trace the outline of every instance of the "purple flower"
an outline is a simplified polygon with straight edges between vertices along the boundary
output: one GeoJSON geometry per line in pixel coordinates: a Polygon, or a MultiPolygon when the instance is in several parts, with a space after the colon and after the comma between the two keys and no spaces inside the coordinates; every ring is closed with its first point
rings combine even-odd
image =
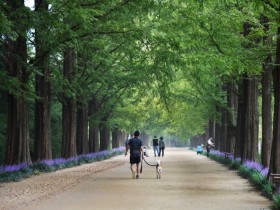
{"type": "Polygon", "coordinates": [[[269,169],[270,168],[263,168],[260,173],[261,173],[261,176],[266,177],[267,177],[269,169]]]}
{"type": "Polygon", "coordinates": [[[17,165],[13,165],[1,166],[0,171],[0,173],[7,172],[19,171],[19,170],[28,168],[29,167],[28,163],[24,162],[22,163],[21,163],[17,165]]]}
{"type": "Polygon", "coordinates": [[[226,154],[223,152],[221,152],[217,150],[213,150],[212,152],[211,150],[211,153],[217,156],[223,156],[226,154]]]}
{"type": "Polygon", "coordinates": [[[264,168],[260,163],[253,161],[247,160],[246,162],[245,160],[244,166],[248,168],[249,169],[254,170],[261,173],[264,168]]]}

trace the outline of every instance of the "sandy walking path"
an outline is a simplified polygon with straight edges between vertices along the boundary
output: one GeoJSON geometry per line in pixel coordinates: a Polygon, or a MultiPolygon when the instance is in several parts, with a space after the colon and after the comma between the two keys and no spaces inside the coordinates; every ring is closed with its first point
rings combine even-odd
{"type": "MultiPolygon", "coordinates": [[[[0,209],[41,210],[84,210],[103,209],[138,210],[149,209],[154,210],[159,209],[178,210],[182,209],[195,210],[199,209],[216,210],[260,210],[269,209],[272,203],[267,199],[263,197],[245,180],[239,177],[235,171],[231,171],[219,164],[184,148],[167,148],[165,157],[160,157],[163,163],[163,170],[162,179],[156,179],[156,175],[155,168],[147,165],[143,163],[143,172],[137,180],[131,178],[128,157],[118,156],[105,161],[85,165],[52,173],[35,176],[17,183],[2,184],[0,188],[0,209]]],[[[149,163],[154,164],[158,158],[152,157],[145,158],[149,163]]]]}

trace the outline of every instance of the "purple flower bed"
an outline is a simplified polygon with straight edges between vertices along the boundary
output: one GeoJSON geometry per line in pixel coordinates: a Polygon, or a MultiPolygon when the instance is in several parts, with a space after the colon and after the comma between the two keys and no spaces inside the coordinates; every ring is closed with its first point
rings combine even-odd
{"type": "Polygon", "coordinates": [[[211,150],[210,157],[212,159],[224,164],[229,165],[230,168],[239,170],[239,173],[244,177],[249,179],[255,186],[261,190],[263,195],[273,200],[274,204],[273,209],[280,209],[280,187],[277,189],[273,189],[273,187],[271,183],[267,178],[268,172],[269,169],[265,167],[261,164],[258,162],[248,160],[241,164],[241,158],[237,157],[236,159],[232,156],[228,157],[230,158],[225,159],[225,153],[219,151],[211,150]],[[236,167],[231,167],[234,166],[236,167]]]}
{"type": "Polygon", "coordinates": [[[23,169],[29,168],[29,165],[25,162],[17,165],[16,165],[0,166],[0,173],[9,172],[19,171],[23,169]]]}
{"type": "Polygon", "coordinates": [[[124,153],[125,149],[124,147],[121,147],[110,150],[102,151],[101,152],[84,154],[76,157],[71,157],[67,159],[63,158],[58,158],[49,160],[45,160],[34,162],[31,166],[26,163],[22,163],[17,165],[5,166],[0,166],[0,183],[3,182],[17,181],[29,176],[33,174],[39,174],[43,172],[49,172],[54,171],[65,168],[76,166],[85,163],[89,163],[106,159],[111,157],[117,155],[124,153]]]}
{"type": "Polygon", "coordinates": [[[247,168],[251,170],[257,171],[257,172],[261,173],[261,175],[266,177],[268,173],[268,168],[266,168],[261,164],[258,162],[247,160],[243,165],[247,168]]]}

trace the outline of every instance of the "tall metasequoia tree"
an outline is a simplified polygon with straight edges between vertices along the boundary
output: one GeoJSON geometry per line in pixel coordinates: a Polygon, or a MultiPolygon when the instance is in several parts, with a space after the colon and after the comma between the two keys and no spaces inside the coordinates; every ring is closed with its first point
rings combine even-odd
{"type": "Polygon", "coordinates": [[[106,117],[104,117],[101,124],[100,125],[100,151],[104,151],[105,150],[110,149],[110,138],[111,134],[109,124],[106,117]]]}
{"type": "MultiPolygon", "coordinates": [[[[276,58],[275,63],[275,67],[273,71],[273,76],[274,96],[274,107],[273,126],[273,136],[271,153],[270,168],[269,174],[272,173],[280,173],[280,27],[278,27],[277,34],[276,58]]],[[[279,6],[279,11],[280,9],[280,4],[279,6]]]]}
{"type": "Polygon", "coordinates": [[[8,93],[8,111],[7,134],[7,138],[5,155],[5,159],[4,163],[7,165],[18,164],[24,162],[31,163],[29,148],[29,130],[28,126],[29,122],[28,115],[28,106],[29,108],[27,97],[25,93],[28,93],[28,89],[29,73],[27,66],[26,28],[24,22],[27,21],[24,15],[26,11],[24,3],[24,0],[11,0],[6,2],[8,6],[8,12],[7,16],[9,19],[16,27],[13,29],[17,35],[17,38],[12,40],[8,38],[7,43],[7,50],[8,54],[7,61],[7,69],[8,73],[11,77],[15,77],[19,82],[19,92],[17,95],[13,95],[13,93],[8,93]]]}
{"type": "Polygon", "coordinates": [[[213,137],[211,138],[215,139],[215,121],[213,120],[209,120],[209,124],[208,122],[209,126],[208,124],[209,130],[209,137],[213,137]]]}
{"type": "Polygon", "coordinates": [[[235,113],[237,109],[237,99],[236,88],[235,84],[231,83],[229,85],[228,83],[227,94],[228,117],[227,120],[228,118],[227,124],[228,122],[227,142],[226,149],[227,152],[231,152],[235,150],[236,132],[236,128],[235,124],[236,120],[236,115],[235,113]]]}
{"type": "MultiPolygon", "coordinates": [[[[62,129],[62,136],[61,155],[62,157],[67,158],[77,155],[76,146],[76,99],[74,94],[71,96],[64,94],[63,98],[62,117],[63,124],[62,129]]],[[[74,76],[75,69],[75,65],[76,57],[74,49],[70,48],[69,48],[65,51],[64,56],[64,62],[63,70],[64,78],[69,82],[67,83],[71,84],[74,76]]]]}
{"type": "Polygon", "coordinates": [[[267,58],[266,62],[268,65],[264,65],[264,71],[262,75],[262,144],[261,155],[262,163],[265,167],[269,167],[271,151],[272,137],[272,111],[271,107],[272,103],[272,73],[270,65],[268,63],[272,61],[271,57],[267,58]]]}
{"type": "MultiPolygon", "coordinates": [[[[226,151],[226,149],[228,142],[226,141],[228,141],[227,137],[228,133],[228,107],[222,107],[221,110],[221,116],[222,116],[220,128],[220,145],[219,150],[222,151],[226,151]]],[[[225,84],[223,87],[224,92],[225,91],[227,91],[226,86],[225,84]]]]}
{"type": "Polygon", "coordinates": [[[88,131],[88,105],[85,103],[78,103],[77,114],[77,128],[76,135],[77,149],[77,153],[78,155],[88,153],[89,151],[88,131]]]}
{"type": "Polygon", "coordinates": [[[117,127],[115,127],[112,132],[112,148],[116,148],[120,146],[120,141],[121,133],[117,127]]]}
{"type": "Polygon", "coordinates": [[[235,88],[234,84],[230,83],[226,83],[224,87],[224,91],[226,91],[227,95],[227,107],[223,108],[222,111],[222,116],[221,135],[221,145],[220,150],[223,151],[228,152],[232,152],[235,146],[235,135],[234,116],[234,111],[236,108],[236,95],[234,92],[235,88]]]}
{"type": "MultiPolygon", "coordinates": [[[[234,156],[237,157],[241,157],[241,154],[243,150],[243,145],[242,143],[244,140],[243,136],[245,132],[245,123],[244,119],[245,113],[245,96],[244,85],[244,81],[242,78],[239,82],[238,87],[238,102],[237,115],[236,136],[235,149],[234,156]]],[[[245,77],[245,75],[242,76],[245,77]]]]}
{"type": "Polygon", "coordinates": [[[258,124],[259,120],[258,111],[258,88],[257,83],[258,83],[256,79],[250,78],[246,79],[246,77],[244,83],[245,95],[245,114],[244,118],[245,124],[244,134],[243,149],[241,156],[242,160],[252,160],[257,161],[258,159],[258,124]]]}
{"type": "Polygon", "coordinates": [[[89,109],[88,113],[89,121],[89,152],[98,152],[100,148],[99,137],[99,124],[94,121],[95,116],[98,111],[98,106],[97,101],[95,96],[93,96],[91,101],[89,103],[89,109]]]}
{"type": "MultiPolygon", "coordinates": [[[[263,66],[262,81],[262,141],[261,156],[261,160],[262,164],[266,167],[269,167],[271,153],[272,135],[272,111],[271,107],[272,103],[272,64],[271,66],[272,60],[272,56],[268,55],[264,62],[263,66]]],[[[264,30],[266,33],[269,29],[269,21],[267,17],[263,15],[261,17],[261,22],[264,28],[264,30]]],[[[264,36],[263,39],[264,45],[266,45],[267,37],[268,36],[264,36]]]]}
{"type": "Polygon", "coordinates": [[[271,151],[272,137],[272,111],[271,107],[272,103],[272,74],[271,65],[267,63],[272,62],[272,61],[271,57],[266,59],[266,64],[264,64],[264,71],[262,75],[262,140],[261,157],[262,163],[265,167],[269,167],[271,151]]]}
{"type": "MultiPolygon", "coordinates": [[[[219,150],[221,149],[221,129],[222,125],[221,127],[221,122],[217,121],[215,121],[215,139],[213,139],[215,144],[215,148],[219,150]]],[[[217,106],[217,108],[216,109],[218,114],[222,113],[221,112],[221,107],[217,106]]]]}
{"type": "Polygon", "coordinates": [[[144,147],[145,146],[149,146],[149,135],[144,132],[143,132],[140,137],[142,139],[144,147]]]}
{"type": "MultiPolygon", "coordinates": [[[[50,29],[44,25],[45,21],[46,20],[42,19],[47,17],[43,16],[38,20],[42,20],[42,24],[39,25],[35,30],[35,40],[36,56],[35,60],[34,65],[40,73],[36,74],[35,81],[35,87],[36,93],[39,98],[35,102],[35,107],[34,140],[34,160],[52,159],[52,151],[50,134],[51,126],[50,127],[51,116],[50,112],[51,106],[51,91],[49,59],[49,51],[47,46],[47,42],[46,31],[50,29]]],[[[40,16],[48,11],[49,4],[48,4],[47,0],[35,0],[35,12],[40,16]]]]}
{"type": "MultiPolygon", "coordinates": [[[[237,135],[236,144],[235,157],[241,157],[242,161],[248,160],[252,160],[256,161],[258,158],[258,124],[259,120],[258,111],[258,80],[247,74],[243,74],[241,80],[239,84],[238,106],[237,127],[237,135]]],[[[243,31],[243,35],[246,37],[249,33],[251,25],[248,23],[244,23],[243,31]]],[[[249,45],[245,47],[250,47],[249,45]]]]}

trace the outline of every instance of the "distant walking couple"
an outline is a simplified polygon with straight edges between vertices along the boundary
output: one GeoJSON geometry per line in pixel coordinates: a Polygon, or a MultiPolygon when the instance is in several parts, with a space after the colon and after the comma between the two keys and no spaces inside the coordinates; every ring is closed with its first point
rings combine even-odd
{"type": "Polygon", "coordinates": [[[160,136],[160,140],[157,139],[157,136],[154,136],[153,143],[154,156],[156,157],[156,156],[160,157],[162,153],[162,156],[164,156],[165,144],[165,143],[162,136],[161,138],[160,136]]]}

